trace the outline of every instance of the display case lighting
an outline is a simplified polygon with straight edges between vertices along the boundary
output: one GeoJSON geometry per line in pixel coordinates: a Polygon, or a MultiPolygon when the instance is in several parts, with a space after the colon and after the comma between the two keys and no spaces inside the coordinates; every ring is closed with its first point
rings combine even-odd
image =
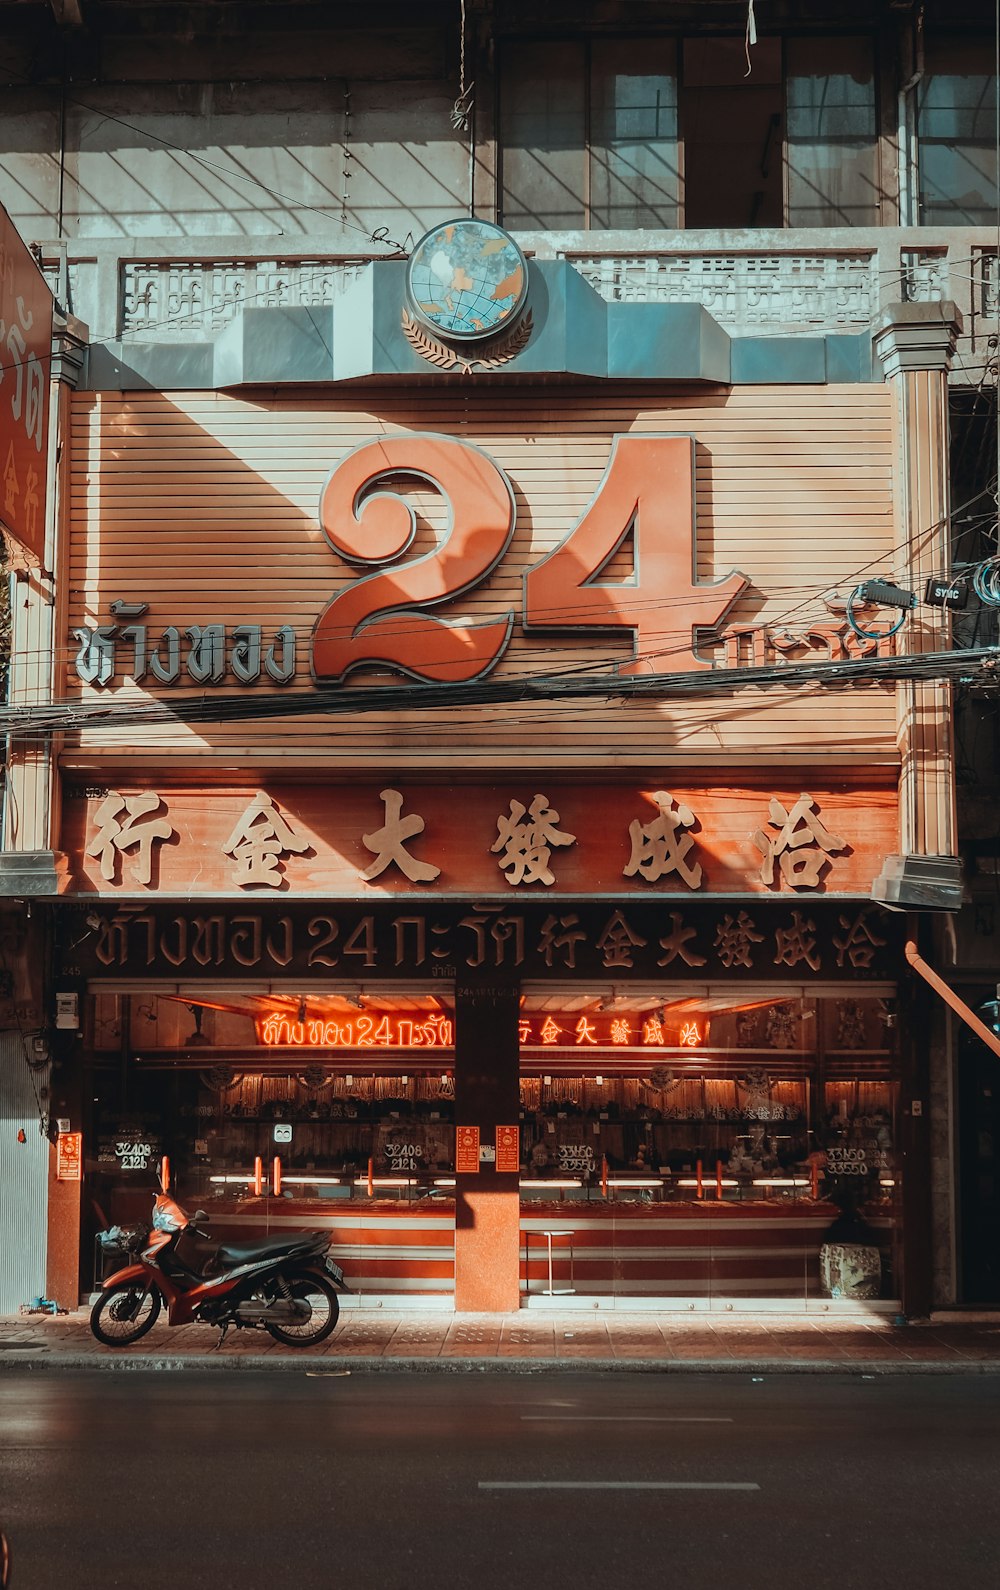
{"type": "Polygon", "coordinates": [[[643,1178],[635,1177],[613,1178],[608,1177],[607,1186],[612,1188],[651,1189],[662,1187],[664,1178],[643,1178]]]}
{"type": "Polygon", "coordinates": [[[810,1186],[810,1178],[784,1177],[762,1177],[753,1179],[752,1185],[770,1187],[787,1187],[810,1186]]]}
{"type": "Polygon", "coordinates": [[[432,1184],[436,1187],[452,1187],[456,1186],[456,1177],[446,1177],[444,1178],[435,1178],[432,1184]]]}
{"type": "MultiPolygon", "coordinates": [[[[378,1187],[406,1187],[418,1185],[418,1178],[392,1177],[372,1177],[371,1184],[378,1187]]],[[[367,1187],[369,1183],[369,1177],[359,1177],[354,1179],[353,1185],[367,1187]]]]}
{"type": "Polygon", "coordinates": [[[530,1179],[519,1181],[520,1188],[534,1189],[545,1188],[557,1189],[578,1188],[583,1184],[579,1179],[530,1179]]]}
{"type": "MultiPolygon", "coordinates": [[[[718,1186],[732,1188],[740,1186],[739,1180],[735,1178],[722,1178],[718,1180],[713,1177],[703,1179],[702,1184],[703,1188],[713,1188],[718,1186]]],[[[674,1185],[683,1188],[697,1188],[699,1184],[697,1177],[679,1178],[674,1185]]]]}

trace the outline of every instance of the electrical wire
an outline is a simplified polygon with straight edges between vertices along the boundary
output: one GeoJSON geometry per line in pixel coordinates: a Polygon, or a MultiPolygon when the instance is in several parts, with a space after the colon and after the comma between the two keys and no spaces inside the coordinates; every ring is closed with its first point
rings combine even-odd
{"type": "Polygon", "coordinates": [[[994,683],[1000,656],[995,648],[969,650],[786,665],[764,665],[739,669],[595,678],[567,675],[478,680],[460,684],[362,686],[345,693],[320,686],[308,691],[260,691],[249,700],[241,696],[155,698],[145,702],[60,702],[0,710],[0,732],[25,739],[82,729],[141,728],[168,724],[227,723],[326,715],[335,716],[442,709],[453,711],[483,705],[613,698],[687,699],[726,695],[754,687],[855,686],[861,684],[956,678],[994,683]]]}

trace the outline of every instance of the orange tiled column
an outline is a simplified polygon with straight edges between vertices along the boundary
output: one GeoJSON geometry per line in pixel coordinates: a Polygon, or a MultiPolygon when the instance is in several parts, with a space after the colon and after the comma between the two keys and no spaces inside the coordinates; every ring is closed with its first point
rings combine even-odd
{"type": "MultiPolygon", "coordinates": [[[[490,972],[474,981],[460,978],[456,990],[455,1073],[456,1125],[478,1126],[482,1149],[495,1150],[496,1126],[517,1124],[519,1117],[519,1060],[518,1037],[519,985],[490,972]]],[[[519,1175],[516,1171],[498,1173],[493,1160],[484,1157],[477,1172],[456,1173],[456,1310],[464,1312],[509,1312],[519,1308],[519,1175]]]]}

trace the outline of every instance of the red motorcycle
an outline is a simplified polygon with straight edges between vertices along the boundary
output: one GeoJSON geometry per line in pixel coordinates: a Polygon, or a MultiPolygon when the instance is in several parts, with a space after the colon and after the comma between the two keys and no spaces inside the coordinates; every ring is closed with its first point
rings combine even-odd
{"type": "Polygon", "coordinates": [[[89,1319],[95,1338],[107,1346],[126,1346],[140,1339],[153,1327],[165,1301],[169,1326],[198,1322],[218,1327],[221,1341],[230,1327],[264,1329],[279,1342],[298,1347],[316,1346],[333,1332],[339,1316],[338,1290],[349,1291],[340,1267],[329,1256],[329,1232],[301,1231],[238,1242],[217,1243],[200,1226],[209,1219],[200,1209],[191,1218],[166,1192],[155,1195],[151,1229],[142,1227],[116,1234],[119,1245],[135,1255],[134,1260],[107,1278],[89,1319]]]}

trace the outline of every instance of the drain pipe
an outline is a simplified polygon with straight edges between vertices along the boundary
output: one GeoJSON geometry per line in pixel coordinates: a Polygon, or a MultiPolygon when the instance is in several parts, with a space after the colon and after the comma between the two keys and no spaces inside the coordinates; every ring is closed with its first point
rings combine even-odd
{"type": "Polygon", "coordinates": [[[911,96],[924,77],[924,7],[921,3],[917,8],[913,31],[913,71],[907,80],[900,85],[897,95],[897,151],[899,198],[899,225],[912,227],[919,224],[918,203],[918,162],[916,146],[915,109],[911,96]]]}
{"type": "Polygon", "coordinates": [[[919,953],[914,936],[909,932],[903,949],[908,963],[949,1006],[968,1027],[1000,1058],[1000,1036],[985,1025],[974,1012],[927,963],[919,953]]]}

